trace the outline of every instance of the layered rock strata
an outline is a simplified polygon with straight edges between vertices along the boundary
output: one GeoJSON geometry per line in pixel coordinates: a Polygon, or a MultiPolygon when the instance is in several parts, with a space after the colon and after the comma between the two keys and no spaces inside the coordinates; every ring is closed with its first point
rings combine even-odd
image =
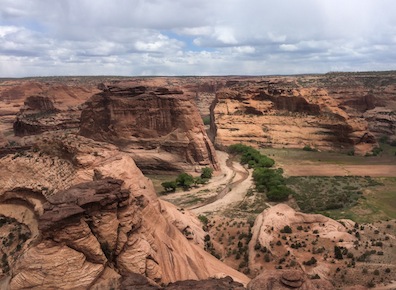
{"type": "Polygon", "coordinates": [[[214,149],[207,135],[201,118],[193,101],[181,91],[164,88],[108,86],[102,86],[103,92],[95,95],[85,103],[85,108],[82,112],[80,134],[93,139],[112,143],[131,153],[135,161],[142,170],[146,171],[160,170],[164,171],[171,170],[192,170],[196,166],[210,166],[217,169],[218,165],[214,149]]]}
{"type": "Polygon", "coordinates": [[[19,136],[34,135],[49,131],[71,129],[77,129],[79,126],[79,119],[80,113],[78,109],[70,109],[66,111],[62,111],[56,108],[55,107],[52,101],[49,97],[39,96],[30,96],[25,100],[24,105],[20,110],[13,125],[14,135],[19,136]]]}
{"type": "MultiPolygon", "coordinates": [[[[8,277],[11,289],[31,288],[36,289],[70,288],[99,289],[120,288],[121,278],[136,273],[146,277],[155,285],[189,279],[206,279],[210,277],[228,275],[246,284],[249,278],[230,268],[203,250],[199,243],[185,237],[182,230],[172,224],[180,224],[179,220],[187,221],[182,212],[171,209],[172,215],[167,214],[169,205],[158,200],[151,182],[143,176],[129,155],[122,153],[114,146],[104,143],[99,143],[81,136],[44,134],[31,151],[16,155],[8,155],[0,159],[0,211],[6,220],[7,228],[0,228],[10,232],[9,227],[13,227],[12,236],[0,245],[0,251],[5,254],[1,267],[3,277],[8,277]],[[167,216],[172,216],[172,221],[167,220],[167,216]]],[[[191,226],[190,235],[202,236],[198,228],[191,226]]]]}
{"type": "Polygon", "coordinates": [[[339,102],[329,95],[328,91],[316,88],[288,88],[283,84],[276,84],[268,82],[234,82],[224,89],[218,92],[211,108],[211,117],[212,121],[211,134],[216,146],[223,148],[235,143],[247,143],[255,147],[278,147],[301,148],[305,146],[325,150],[353,150],[362,154],[372,150],[377,144],[376,138],[371,132],[367,121],[362,117],[352,116],[340,107],[339,102]]]}

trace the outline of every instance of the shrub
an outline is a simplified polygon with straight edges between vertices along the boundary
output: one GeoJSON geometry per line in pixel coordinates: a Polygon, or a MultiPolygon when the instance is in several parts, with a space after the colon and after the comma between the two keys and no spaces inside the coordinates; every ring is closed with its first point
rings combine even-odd
{"type": "Polygon", "coordinates": [[[303,261],[303,264],[308,266],[313,265],[314,265],[318,262],[317,261],[314,257],[311,257],[311,259],[307,261],[303,261]]]}
{"type": "Polygon", "coordinates": [[[210,125],[211,121],[211,117],[210,116],[206,116],[202,118],[204,125],[210,125]]]}
{"type": "Polygon", "coordinates": [[[339,260],[343,259],[343,257],[342,252],[340,247],[336,246],[334,246],[334,254],[335,258],[339,260]]]}
{"type": "Polygon", "coordinates": [[[199,215],[198,218],[205,226],[207,225],[209,221],[207,217],[203,215],[199,215]]]}
{"type": "Polygon", "coordinates": [[[194,180],[193,176],[187,173],[180,173],[176,179],[177,186],[178,185],[184,188],[184,189],[188,189],[190,188],[193,183],[194,185],[194,180]]]}
{"type": "Polygon", "coordinates": [[[304,151],[308,151],[315,152],[318,150],[309,146],[311,145],[305,145],[303,148],[304,151]]]}
{"type": "Polygon", "coordinates": [[[167,181],[162,183],[161,184],[161,185],[164,189],[166,192],[174,192],[176,189],[177,185],[175,181],[167,181]]]}
{"type": "Polygon", "coordinates": [[[204,168],[202,168],[201,173],[201,178],[204,179],[208,179],[212,178],[213,170],[212,168],[206,167],[204,168]]]}
{"type": "Polygon", "coordinates": [[[292,233],[292,230],[290,226],[289,225],[285,225],[287,226],[283,226],[285,227],[279,231],[282,233],[292,233]]]}

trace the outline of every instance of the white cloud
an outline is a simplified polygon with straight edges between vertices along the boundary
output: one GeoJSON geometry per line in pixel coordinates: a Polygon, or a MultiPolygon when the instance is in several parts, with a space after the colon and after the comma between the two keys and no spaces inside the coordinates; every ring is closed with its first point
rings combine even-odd
{"type": "Polygon", "coordinates": [[[157,74],[173,75],[194,74],[258,74],[324,72],[340,68],[347,70],[362,70],[395,69],[396,33],[395,2],[391,0],[374,1],[368,0],[301,0],[297,1],[285,0],[272,1],[266,0],[133,0],[120,0],[113,2],[106,0],[64,0],[60,1],[46,0],[3,0],[0,9],[0,76],[58,75],[83,74],[124,74],[128,75],[157,74]]]}
{"type": "Polygon", "coordinates": [[[286,51],[297,51],[298,49],[297,45],[291,44],[282,44],[279,46],[281,50],[286,51]]]}

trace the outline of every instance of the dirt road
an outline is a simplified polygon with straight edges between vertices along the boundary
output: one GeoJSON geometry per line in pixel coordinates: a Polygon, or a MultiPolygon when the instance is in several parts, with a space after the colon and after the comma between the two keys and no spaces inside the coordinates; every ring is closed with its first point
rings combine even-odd
{"type": "Polygon", "coordinates": [[[186,207],[197,214],[213,212],[226,208],[233,204],[240,202],[243,200],[248,190],[252,185],[252,171],[245,168],[237,162],[231,161],[228,154],[222,151],[216,151],[217,156],[220,164],[221,172],[213,177],[209,183],[201,187],[192,189],[188,191],[175,193],[164,196],[162,198],[170,202],[174,202],[188,196],[193,196],[205,200],[201,203],[192,205],[194,206],[186,207]]]}

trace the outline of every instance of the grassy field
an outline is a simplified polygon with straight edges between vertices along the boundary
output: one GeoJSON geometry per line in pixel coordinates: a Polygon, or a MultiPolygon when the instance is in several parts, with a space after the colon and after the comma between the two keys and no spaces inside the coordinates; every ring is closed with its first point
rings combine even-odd
{"type": "Polygon", "coordinates": [[[362,223],[396,218],[396,177],[370,177],[370,174],[374,175],[374,165],[396,165],[396,158],[395,154],[396,148],[386,144],[382,144],[383,152],[378,156],[348,156],[350,155],[331,152],[320,152],[306,151],[299,149],[277,149],[271,148],[261,149],[262,153],[267,155],[276,160],[276,165],[282,167],[287,173],[287,167],[314,165],[318,168],[318,175],[322,175],[320,171],[321,167],[316,165],[323,165],[323,171],[329,176],[292,176],[287,179],[287,183],[296,193],[294,197],[297,203],[303,212],[316,213],[320,213],[335,219],[347,218],[362,223]],[[367,166],[367,176],[334,176],[327,171],[327,164],[367,166]]]}
{"type": "Polygon", "coordinates": [[[377,156],[372,156],[368,157],[364,156],[350,156],[345,154],[334,152],[306,151],[299,149],[264,148],[260,149],[260,152],[274,159],[279,163],[283,165],[295,164],[297,160],[298,164],[334,164],[357,165],[396,165],[396,148],[387,144],[381,144],[381,148],[383,148],[383,152],[377,156]]]}

